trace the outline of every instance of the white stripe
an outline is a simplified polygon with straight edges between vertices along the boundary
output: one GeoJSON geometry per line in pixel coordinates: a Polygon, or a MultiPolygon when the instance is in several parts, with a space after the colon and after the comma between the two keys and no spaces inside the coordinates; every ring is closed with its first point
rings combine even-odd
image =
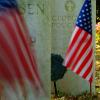
{"type": "MultiPolygon", "coordinates": [[[[24,47],[23,43],[20,37],[17,29],[15,23],[14,23],[13,17],[9,18],[10,21],[12,25],[14,30],[14,29],[18,40],[19,42],[19,45],[20,45],[23,54],[26,60],[28,65],[30,65],[28,66],[30,70],[31,73],[37,85],[39,86],[40,85],[37,79],[37,77],[36,74],[34,72],[32,67],[32,65],[30,61],[30,59],[27,53],[26,48],[24,47]]],[[[20,22],[21,23],[21,22],[20,22]]],[[[33,63],[34,64],[34,63],[33,63]]],[[[35,65],[34,66],[35,66],[35,65]]]]}
{"type": "MultiPolygon", "coordinates": [[[[79,29],[80,28],[76,26],[74,32],[72,34],[71,41],[70,39],[69,45],[70,45],[74,37],[79,29]]],[[[67,60],[66,62],[67,57],[65,57],[65,61],[64,61],[63,65],[66,66],[67,60]]]]}
{"type": "MultiPolygon", "coordinates": [[[[30,36],[31,36],[28,30],[26,23],[23,22],[25,25],[25,26],[24,28],[22,23],[22,21],[21,23],[19,16],[21,16],[17,14],[19,13],[14,13],[15,16],[19,26],[21,30],[24,37],[24,39],[28,40],[29,42],[30,40],[30,36]]],[[[32,55],[31,58],[33,60],[34,60],[32,55]]],[[[37,69],[36,65],[35,68],[37,69]]],[[[24,20],[23,19],[23,21],[24,21],[24,20]]]]}
{"type": "MultiPolygon", "coordinates": [[[[71,64],[70,68],[72,68],[72,67],[76,61],[78,57],[82,51],[82,50],[85,46],[87,43],[88,42],[83,42],[78,50],[78,51],[75,57],[74,58],[73,62],[71,64]]],[[[85,40],[89,40],[90,36],[88,35],[85,40]]]]}
{"type": "MultiPolygon", "coordinates": [[[[27,30],[26,28],[26,32],[25,29],[19,19],[18,13],[14,13],[18,22],[20,28],[21,28],[22,33],[25,39],[27,35],[27,39],[30,39],[29,34],[30,36],[29,32],[29,30],[27,34],[27,30]]],[[[32,64],[33,64],[35,63],[33,63],[31,64],[29,59],[31,59],[33,60],[31,61],[34,61],[32,56],[31,54],[31,58],[28,57],[30,56],[27,55],[27,51],[24,52],[23,52],[25,56],[25,52],[26,52],[26,57],[25,57],[27,60],[29,65],[30,70],[32,72],[33,76],[39,86],[39,82],[37,82],[37,78],[36,73],[35,75],[32,67],[32,64]],[[28,58],[28,59],[27,59],[27,58],[28,58]],[[29,64],[29,63],[30,63],[30,64],[29,64]]],[[[34,66],[36,68],[35,64],[34,66]]],[[[25,50],[26,50],[26,49],[22,49],[25,50]]],[[[27,28],[27,26],[25,27],[27,28]]],[[[24,48],[24,44],[23,47],[24,48]]],[[[22,47],[22,46],[21,45],[21,47],[22,47]]]]}
{"type": "Polygon", "coordinates": [[[81,65],[83,61],[84,61],[87,55],[88,55],[92,48],[92,42],[89,47],[84,54],[80,59],[77,64],[74,70],[72,71],[76,72],[81,65]]]}
{"type": "Polygon", "coordinates": [[[83,76],[86,71],[92,62],[93,60],[92,54],[89,60],[85,66],[80,73],[79,76],[83,76]]]}
{"type": "Polygon", "coordinates": [[[76,26],[74,32],[73,31],[72,36],[70,42],[71,44],[72,41],[79,29],[80,28],[76,26]]]}
{"type": "Polygon", "coordinates": [[[75,42],[72,48],[69,53],[66,57],[65,65],[66,64],[67,65],[72,56],[76,49],[79,43],[83,37],[85,32],[84,30],[83,30],[78,37],[78,38],[75,42]]]}
{"type": "MultiPolygon", "coordinates": [[[[24,28],[20,20],[18,13],[14,13],[15,16],[17,20],[19,26],[21,30],[24,37],[25,39],[26,35],[28,39],[30,39],[29,35],[30,36],[29,30],[27,34],[27,31],[29,29],[25,29],[28,27],[27,26],[24,28]]],[[[25,24],[26,24],[26,23],[25,22],[25,24]]]]}

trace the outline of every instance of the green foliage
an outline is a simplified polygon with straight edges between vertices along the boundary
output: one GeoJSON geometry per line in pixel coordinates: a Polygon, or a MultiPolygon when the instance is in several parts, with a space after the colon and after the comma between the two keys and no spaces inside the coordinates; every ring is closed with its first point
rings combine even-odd
{"type": "Polygon", "coordinates": [[[96,32],[96,43],[99,44],[100,44],[100,31],[96,32]]]}
{"type": "Polygon", "coordinates": [[[99,21],[96,25],[96,69],[95,76],[96,80],[95,85],[96,83],[96,92],[99,93],[100,93],[100,23],[99,21]]]}
{"type": "Polygon", "coordinates": [[[57,81],[59,79],[63,78],[64,75],[66,71],[65,65],[64,67],[62,63],[63,63],[63,58],[59,55],[55,54],[51,54],[51,80],[53,81],[57,81]]]}
{"type": "Polygon", "coordinates": [[[100,0],[96,0],[97,4],[96,2],[96,20],[97,22],[100,21],[100,0]]]}

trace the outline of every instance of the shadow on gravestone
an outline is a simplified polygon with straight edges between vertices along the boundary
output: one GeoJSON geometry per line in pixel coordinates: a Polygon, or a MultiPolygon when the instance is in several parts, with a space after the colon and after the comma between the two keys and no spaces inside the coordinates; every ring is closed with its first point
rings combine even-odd
{"type": "Polygon", "coordinates": [[[64,64],[62,64],[63,62],[63,57],[62,59],[61,55],[53,54],[51,54],[51,81],[55,82],[54,83],[55,93],[55,97],[57,97],[58,96],[56,82],[57,80],[62,79],[66,71],[66,67],[62,65],[64,64]]]}

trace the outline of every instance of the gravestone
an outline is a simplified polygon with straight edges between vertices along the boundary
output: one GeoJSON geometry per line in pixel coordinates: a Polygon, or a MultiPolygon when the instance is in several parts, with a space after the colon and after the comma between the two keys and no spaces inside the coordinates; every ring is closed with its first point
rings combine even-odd
{"type": "MultiPolygon", "coordinates": [[[[25,18],[30,31],[31,35],[33,38],[33,40],[36,40],[35,46],[36,50],[37,59],[40,73],[44,84],[45,84],[45,88],[48,94],[50,94],[50,79],[51,74],[50,76],[51,69],[50,68],[51,65],[50,60],[51,52],[54,53],[62,55],[64,57],[65,57],[65,53],[74,28],[75,21],[77,17],[84,0],[21,0],[20,2],[20,6],[22,13],[23,14],[25,18]]],[[[67,93],[78,94],[82,92],[87,90],[89,91],[89,83],[79,77],[69,70],[68,71],[62,80],[59,80],[57,83],[58,89],[62,91],[67,93]]],[[[95,23],[95,0],[90,0],[92,1],[93,15],[93,27],[95,23]]],[[[95,84],[93,82],[93,91],[95,91],[95,87],[94,89],[95,84]]],[[[94,37],[96,36],[94,35],[93,35],[94,37]]],[[[95,35],[95,30],[94,33],[95,35]]],[[[94,27],[93,28],[94,30],[94,27]]]]}
{"type": "Polygon", "coordinates": [[[39,71],[41,78],[42,79],[46,94],[50,96],[51,86],[50,82],[51,82],[50,76],[51,70],[50,71],[51,64],[50,66],[51,60],[50,62],[51,56],[51,35],[50,31],[51,33],[50,18],[50,0],[19,0],[19,5],[21,12],[25,19],[30,32],[31,36],[33,40],[34,41],[35,41],[34,45],[36,53],[38,66],[39,71]]]}
{"type": "MultiPolygon", "coordinates": [[[[59,54],[60,54],[64,57],[63,58],[65,57],[65,53],[68,46],[68,44],[72,35],[75,25],[75,21],[78,15],[82,5],[84,1],[85,0],[52,0],[52,5],[51,9],[52,13],[51,16],[52,14],[51,20],[52,18],[52,28],[51,32],[52,38],[52,50],[51,48],[52,53],[59,54]]],[[[66,92],[64,93],[76,95],[86,91],[87,91],[91,90],[88,88],[90,88],[89,83],[85,80],[81,78],[77,75],[69,70],[68,70],[63,79],[58,81],[57,84],[58,90],[62,91],[60,92],[66,92]]],[[[93,20],[93,31],[95,28],[95,18],[96,20],[95,15],[96,15],[95,12],[95,7],[96,5],[95,0],[90,0],[92,1],[93,15],[92,14],[93,20]]],[[[93,82],[93,92],[95,92],[95,85],[93,82]]],[[[53,85],[52,83],[52,89],[51,89],[53,92],[53,85]]],[[[92,32],[95,34],[95,31],[92,32]]],[[[94,35],[93,35],[94,37],[96,36],[94,35]]]]}

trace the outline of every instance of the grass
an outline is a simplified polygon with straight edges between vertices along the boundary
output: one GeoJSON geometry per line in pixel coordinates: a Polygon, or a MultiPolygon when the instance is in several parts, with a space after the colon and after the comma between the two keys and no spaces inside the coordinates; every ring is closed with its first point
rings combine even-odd
{"type": "Polygon", "coordinates": [[[100,94],[92,94],[92,95],[91,97],[90,93],[86,92],[79,94],[81,95],[74,96],[69,94],[68,96],[67,94],[60,92],[58,92],[58,97],[56,97],[53,95],[51,96],[51,100],[100,100],[100,94]]]}

